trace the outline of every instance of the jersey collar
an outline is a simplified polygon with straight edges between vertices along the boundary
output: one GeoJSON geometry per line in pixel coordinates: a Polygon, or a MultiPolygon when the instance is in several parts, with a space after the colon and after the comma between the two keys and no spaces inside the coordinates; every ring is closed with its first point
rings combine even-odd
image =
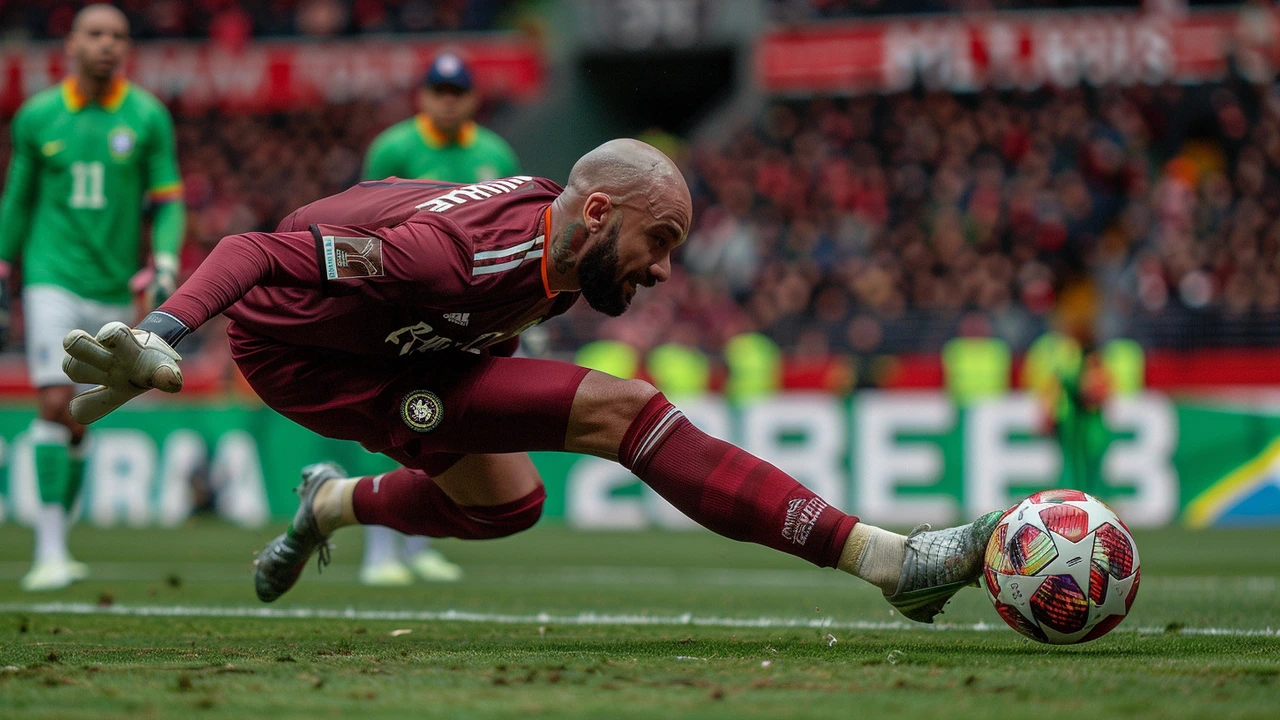
{"type": "MultiPolygon", "coordinates": [[[[129,83],[123,77],[115,77],[100,103],[103,108],[109,112],[116,112],[121,106],[129,88],[129,83]]],[[[61,94],[67,108],[72,112],[79,112],[90,100],[81,94],[74,77],[68,77],[61,82],[61,94]]]]}
{"type": "Polygon", "coordinates": [[[450,145],[455,144],[461,147],[469,147],[474,143],[477,133],[477,124],[471,121],[464,123],[459,130],[456,142],[452,143],[442,132],[436,129],[429,117],[424,114],[420,113],[415,116],[415,124],[420,136],[428,147],[438,150],[450,145]]]}
{"type": "Polygon", "coordinates": [[[543,248],[540,271],[545,294],[548,299],[556,297],[560,291],[553,292],[550,288],[547,269],[547,257],[550,253],[552,240],[551,235],[551,207],[550,205],[545,209],[543,232],[543,248]]]}

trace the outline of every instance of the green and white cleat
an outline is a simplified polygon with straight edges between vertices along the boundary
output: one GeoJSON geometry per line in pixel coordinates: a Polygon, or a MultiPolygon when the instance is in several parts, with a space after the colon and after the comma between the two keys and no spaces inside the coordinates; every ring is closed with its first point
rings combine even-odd
{"type": "Polygon", "coordinates": [[[982,572],[986,546],[1003,512],[993,511],[966,525],[930,532],[928,523],[917,527],[908,537],[901,577],[896,592],[886,596],[887,601],[909,619],[930,624],[951,598],[962,588],[976,583],[982,572]]]}
{"type": "Polygon", "coordinates": [[[285,532],[274,539],[260,552],[255,562],[255,591],[262,602],[272,602],[286,592],[295,584],[313,553],[319,552],[318,570],[329,564],[331,547],[327,535],[321,534],[312,507],[317,492],[327,481],[346,477],[345,471],[335,463],[316,463],[302,469],[302,484],[294,490],[300,497],[300,504],[293,520],[285,532]]]}
{"type": "Polygon", "coordinates": [[[427,582],[456,582],[462,579],[463,573],[462,568],[449,560],[439,551],[429,548],[414,555],[409,561],[409,566],[418,577],[427,582]]]}
{"type": "Polygon", "coordinates": [[[77,561],[69,558],[66,564],[68,573],[74,582],[80,582],[86,580],[90,577],[90,570],[88,565],[82,562],[77,561]]]}
{"type": "Polygon", "coordinates": [[[27,592],[40,592],[58,590],[68,587],[75,581],[66,562],[62,561],[35,562],[29,572],[21,578],[20,585],[21,589],[27,592]]]}
{"type": "Polygon", "coordinates": [[[391,559],[380,563],[362,566],[359,573],[359,579],[360,583],[367,586],[382,587],[401,587],[413,584],[414,580],[413,574],[408,566],[397,560],[391,559]]]}

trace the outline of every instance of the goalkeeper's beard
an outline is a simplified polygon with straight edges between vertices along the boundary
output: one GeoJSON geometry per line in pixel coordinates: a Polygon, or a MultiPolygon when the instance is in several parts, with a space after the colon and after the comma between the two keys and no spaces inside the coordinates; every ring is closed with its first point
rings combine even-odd
{"type": "Polygon", "coordinates": [[[606,238],[584,254],[579,270],[579,280],[582,296],[594,310],[616,318],[624,313],[629,306],[631,299],[626,292],[624,278],[619,277],[617,252],[621,226],[619,221],[611,227],[606,238]]]}

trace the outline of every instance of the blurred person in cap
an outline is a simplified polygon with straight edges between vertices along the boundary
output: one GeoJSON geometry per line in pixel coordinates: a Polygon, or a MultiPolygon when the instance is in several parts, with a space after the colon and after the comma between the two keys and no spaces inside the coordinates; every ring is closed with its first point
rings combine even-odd
{"type": "Polygon", "coordinates": [[[477,124],[474,119],[479,101],[469,66],[457,53],[445,52],[435,57],[426,73],[417,97],[418,114],[392,126],[375,138],[366,155],[363,177],[368,180],[378,180],[393,176],[408,179],[428,179],[465,184],[487,181],[519,174],[520,170],[516,155],[508,143],[492,131],[477,124]]]}
{"type": "MultiPolygon", "coordinates": [[[[418,114],[385,130],[373,141],[366,156],[363,177],[367,180],[380,180],[392,176],[411,179],[427,179],[466,184],[492,180],[520,173],[516,154],[504,139],[473,121],[479,102],[469,66],[457,53],[443,52],[432,60],[417,96],[418,114]]],[[[462,569],[431,547],[427,537],[404,535],[386,527],[371,525],[365,529],[365,552],[359,578],[365,585],[394,586],[411,584],[415,575],[426,581],[449,582],[461,579],[462,569]]],[[[382,464],[371,471],[389,471],[396,468],[383,457],[368,455],[369,461],[382,464]]]]}

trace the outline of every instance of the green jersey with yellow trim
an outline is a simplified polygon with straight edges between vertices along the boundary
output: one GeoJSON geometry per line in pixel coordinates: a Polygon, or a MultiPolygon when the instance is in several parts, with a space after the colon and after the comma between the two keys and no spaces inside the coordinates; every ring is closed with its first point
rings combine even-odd
{"type": "MultiPolygon", "coordinates": [[[[130,301],[129,280],[140,267],[140,228],[145,196],[160,203],[180,199],[182,190],[175,150],[173,122],[167,110],[155,96],[119,78],[99,103],[81,97],[72,78],[32,96],[17,112],[12,123],[12,153],[0,215],[0,258],[8,262],[22,255],[25,284],[57,285],[89,300],[123,304],[130,301]]],[[[176,256],[181,239],[181,233],[156,233],[154,253],[176,256]]]]}
{"type": "Polygon", "coordinates": [[[456,141],[450,141],[435,129],[427,117],[419,115],[391,126],[375,139],[367,152],[364,170],[364,178],[375,180],[393,176],[409,179],[427,179],[468,184],[492,180],[521,174],[517,158],[510,145],[495,133],[474,123],[467,123],[459,132],[456,141]]]}

